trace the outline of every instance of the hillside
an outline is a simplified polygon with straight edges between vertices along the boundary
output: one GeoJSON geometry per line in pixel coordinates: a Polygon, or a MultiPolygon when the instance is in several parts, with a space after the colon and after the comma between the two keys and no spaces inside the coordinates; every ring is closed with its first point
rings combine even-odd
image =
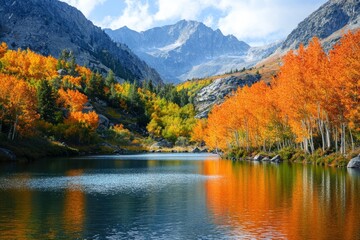
{"type": "Polygon", "coordinates": [[[81,65],[86,65],[99,72],[105,74],[110,68],[115,72],[118,77],[130,80],[151,80],[155,83],[162,83],[161,79],[157,72],[151,68],[143,61],[138,58],[129,48],[122,44],[116,44],[99,28],[95,26],[77,9],[57,0],[36,0],[24,1],[0,0],[0,41],[6,42],[11,49],[30,49],[43,55],[59,57],[61,52],[65,49],[72,51],[76,58],[76,62],[81,65]]]}
{"type": "Polygon", "coordinates": [[[63,56],[57,60],[50,56],[46,57],[29,50],[9,50],[5,43],[0,43],[0,159],[3,160],[3,148],[10,149],[19,157],[27,159],[36,159],[42,157],[84,153],[119,153],[148,150],[155,141],[163,140],[168,146],[172,146],[180,139],[183,145],[188,143],[192,128],[195,122],[195,111],[193,105],[189,103],[188,93],[184,90],[177,90],[173,85],[153,85],[151,81],[139,83],[124,82],[120,83],[116,81],[114,74],[110,71],[106,77],[94,72],[87,68],[77,65],[70,59],[63,56]]]}

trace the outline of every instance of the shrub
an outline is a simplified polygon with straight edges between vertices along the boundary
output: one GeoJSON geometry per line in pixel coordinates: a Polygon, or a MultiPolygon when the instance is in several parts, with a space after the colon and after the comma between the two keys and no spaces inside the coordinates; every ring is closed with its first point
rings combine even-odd
{"type": "Polygon", "coordinates": [[[188,138],[184,137],[178,137],[175,143],[176,146],[179,146],[184,147],[189,145],[189,142],[188,138]]]}
{"type": "Polygon", "coordinates": [[[277,152],[283,160],[288,160],[292,159],[293,155],[297,152],[296,151],[295,149],[290,147],[287,147],[282,149],[277,152]]]}

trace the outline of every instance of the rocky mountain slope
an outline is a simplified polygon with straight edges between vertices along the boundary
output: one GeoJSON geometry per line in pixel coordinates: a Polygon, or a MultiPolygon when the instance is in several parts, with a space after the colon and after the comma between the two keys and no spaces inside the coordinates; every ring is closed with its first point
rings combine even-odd
{"type": "Polygon", "coordinates": [[[223,73],[232,69],[246,67],[252,65],[275,50],[274,46],[264,49],[256,51],[244,42],[240,41],[232,35],[224,36],[219,29],[215,31],[199,22],[182,20],[175,24],[151,29],[143,32],[137,32],[125,27],[116,30],[104,29],[114,41],[124,43],[161,74],[164,79],[171,82],[182,81],[189,79],[209,76],[223,73]]]}
{"type": "Polygon", "coordinates": [[[312,37],[316,36],[322,40],[325,47],[328,50],[340,39],[341,35],[349,30],[355,29],[360,27],[360,0],[330,0],[323,5],[303,21],[299,24],[297,28],[293,30],[281,46],[279,50],[283,52],[291,49],[295,49],[302,43],[306,45],[310,41],[312,37]]]}
{"type": "Polygon", "coordinates": [[[0,41],[6,42],[10,48],[15,49],[20,48],[24,49],[29,48],[32,50],[45,55],[59,56],[62,50],[67,49],[73,51],[76,57],[77,63],[81,65],[85,65],[104,73],[110,69],[114,71],[118,77],[130,80],[139,80],[150,79],[155,83],[160,83],[161,79],[158,73],[135,55],[128,47],[123,44],[116,44],[99,28],[95,26],[77,9],[57,0],[0,0],[0,41]]]}
{"type": "Polygon", "coordinates": [[[260,75],[242,74],[237,76],[231,75],[232,76],[221,77],[215,80],[210,84],[199,91],[196,95],[194,99],[194,104],[196,108],[197,115],[195,116],[198,118],[203,118],[207,117],[211,109],[215,104],[219,104],[224,101],[225,97],[237,90],[237,88],[246,86],[250,86],[256,82],[260,80],[260,75]]]}

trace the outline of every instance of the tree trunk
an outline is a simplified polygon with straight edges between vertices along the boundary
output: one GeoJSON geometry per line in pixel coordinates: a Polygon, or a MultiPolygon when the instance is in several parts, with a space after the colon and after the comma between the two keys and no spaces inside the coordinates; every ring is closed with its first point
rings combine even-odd
{"type": "Polygon", "coordinates": [[[327,144],[326,149],[328,149],[328,151],[331,147],[330,131],[330,129],[328,125],[328,124],[329,123],[325,124],[326,138],[326,142],[327,144]]]}
{"type": "Polygon", "coordinates": [[[320,115],[321,115],[320,105],[318,103],[318,127],[321,135],[322,143],[322,150],[325,151],[325,143],[324,128],[324,121],[322,120],[320,115]]]}
{"type": "Polygon", "coordinates": [[[14,140],[16,135],[16,131],[18,120],[18,115],[16,115],[16,118],[13,126],[13,130],[11,140],[14,140]]]}
{"type": "Polygon", "coordinates": [[[309,119],[308,123],[310,139],[310,144],[311,154],[315,153],[314,152],[314,145],[313,134],[313,130],[311,126],[311,122],[309,119]]]}
{"type": "Polygon", "coordinates": [[[330,130],[331,132],[330,128],[331,126],[329,122],[328,114],[326,114],[326,120],[325,127],[326,135],[327,147],[328,151],[331,147],[331,134],[330,130]]]}
{"type": "Polygon", "coordinates": [[[338,131],[336,127],[335,128],[335,149],[337,153],[338,151],[338,131]]]}
{"type": "Polygon", "coordinates": [[[346,128],[345,124],[342,123],[341,126],[341,142],[340,146],[341,150],[340,149],[341,154],[345,155],[346,153],[346,135],[345,130],[346,132],[346,128]]]}
{"type": "Polygon", "coordinates": [[[307,138],[303,138],[303,142],[304,148],[305,153],[309,153],[309,149],[308,140],[307,138]]]}
{"type": "Polygon", "coordinates": [[[321,136],[322,142],[322,150],[325,151],[326,142],[325,135],[324,126],[324,122],[321,120],[319,120],[319,123],[318,123],[321,136]]]}
{"type": "Polygon", "coordinates": [[[353,152],[355,150],[355,146],[353,137],[352,132],[350,127],[349,129],[351,142],[352,150],[353,152]]]}

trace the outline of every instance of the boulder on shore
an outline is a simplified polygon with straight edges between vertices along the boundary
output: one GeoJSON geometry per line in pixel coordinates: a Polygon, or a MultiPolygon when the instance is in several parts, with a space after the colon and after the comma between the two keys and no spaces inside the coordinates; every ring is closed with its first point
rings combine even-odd
{"type": "Polygon", "coordinates": [[[258,154],[251,160],[256,161],[261,161],[264,157],[262,155],[258,154]]]}
{"type": "Polygon", "coordinates": [[[265,157],[261,160],[264,162],[266,162],[270,161],[270,158],[269,157],[265,157]]]}
{"type": "Polygon", "coordinates": [[[282,162],[282,160],[280,156],[278,155],[277,155],[270,160],[272,162],[278,163],[282,162]]]}
{"type": "Polygon", "coordinates": [[[358,156],[350,160],[350,161],[347,166],[347,168],[360,168],[360,153],[358,156]]]}
{"type": "Polygon", "coordinates": [[[197,147],[195,147],[192,151],[192,153],[199,153],[202,151],[197,147]]]}
{"type": "Polygon", "coordinates": [[[164,139],[156,143],[154,143],[151,147],[151,149],[157,149],[168,148],[172,148],[173,146],[174,145],[170,142],[164,139]]]}

